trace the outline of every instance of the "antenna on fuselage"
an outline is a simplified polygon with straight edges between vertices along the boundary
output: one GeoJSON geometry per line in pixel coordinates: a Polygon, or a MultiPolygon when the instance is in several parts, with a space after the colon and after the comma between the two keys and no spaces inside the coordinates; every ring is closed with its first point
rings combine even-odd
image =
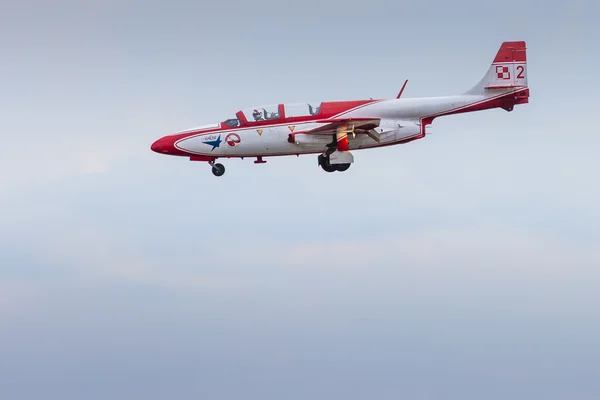
{"type": "Polygon", "coordinates": [[[397,99],[399,99],[401,96],[407,84],[408,80],[405,80],[404,84],[401,89],[399,93],[396,98],[397,99]]]}

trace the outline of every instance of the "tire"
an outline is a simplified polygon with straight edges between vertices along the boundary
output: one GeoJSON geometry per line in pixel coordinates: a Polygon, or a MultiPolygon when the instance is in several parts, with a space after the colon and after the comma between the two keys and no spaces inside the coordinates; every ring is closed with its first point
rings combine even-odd
{"type": "Polygon", "coordinates": [[[337,164],[333,165],[336,169],[338,171],[343,172],[349,169],[351,165],[350,163],[345,163],[343,164],[337,164]]]}
{"type": "Polygon", "coordinates": [[[333,166],[329,164],[322,164],[321,166],[324,171],[329,172],[335,172],[336,170],[337,169],[333,166]]]}
{"type": "Polygon", "coordinates": [[[318,165],[321,166],[327,164],[327,158],[322,154],[318,156],[318,165]]]}
{"type": "Polygon", "coordinates": [[[218,176],[222,176],[225,172],[225,168],[222,164],[218,163],[213,165],[212,170],[213,175],[218,176]]]}
{"type": "Polygon", "coordinates": [[[335,166],[331,165],[328,158],[322,154],[318,156],[318,163],[324,171],[329,172],[335,172],[336,170],[335,166]]]}

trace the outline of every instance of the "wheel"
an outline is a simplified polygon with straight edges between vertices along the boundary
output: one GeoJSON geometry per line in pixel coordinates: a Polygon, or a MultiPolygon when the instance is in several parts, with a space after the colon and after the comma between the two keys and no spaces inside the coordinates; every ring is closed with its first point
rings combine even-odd
{"type": "Polygon", "coordinates": [[[321,166],[324,171],[329,172],[335,172],[336,170],[336,168],[335,167],[331,165],[326,165],[324,164],[321,166]]]}
{"type": "Polygon", "coordinates": [[[341,172],[345,171],[349,169],[351,165],[350,163],[346,163],[342,164],[337,164],[333,165],[336,169],[336,170],[341,172]]]}
{"type": "Polygon", "coordinates": [[[322,169],[327,172],[334,172],[336,171],[336,167],[333,165],[329,164],[329,163],[327,160],[326,162],[321,164],[322,169]]]}
{"type": "Polygon", "coordinates": [[[325,155],[321,154],[318,157],[318,165],[321,166],[327,163],[327,159],[325,155]]]}
{"type": "Polygon", "coordinates": [[[218,163],[212,166],[212,173],[216,176],[222,176],[225,172],[225,168],[222,164],[218,163]]]}
{"type": "Polygon", "coordinates": [[[329,172],[334,172],[336,171],[336,167],[330,164],[329,161],[328,157],[324,156],[322,154],[318,156],[318,164],[321,166],[324,171],[329,172]]]}

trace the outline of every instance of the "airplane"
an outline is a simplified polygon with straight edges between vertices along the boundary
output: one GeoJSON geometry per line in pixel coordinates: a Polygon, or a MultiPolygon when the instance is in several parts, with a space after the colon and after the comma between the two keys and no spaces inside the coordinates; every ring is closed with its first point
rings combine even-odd
{"type": "Polygon", "coordinates": [[[255,164],[264,163],[263,157],[318,154],[318,164],[325,172],[346,171],[354,161],[353,151],[407,143],[425,137],[428,125],[436,118],[455,114],[500,108],[510,112],[516,105],[529,103],[529,90],[527,79],[526,41],[507,41],[502,43],[487,72],[476,85],[460,95],[433,97],[401,98],[407,82],[402,87],[396,98],[279,104],[243,109],[221,122],[174,133],[158,139],[151,146],[152,151],[161,154],[188,158],[192,161],[208,162],[215,176],[223,176],[226,168],[215,160],[226,158],[256,158],[255,164]]]}

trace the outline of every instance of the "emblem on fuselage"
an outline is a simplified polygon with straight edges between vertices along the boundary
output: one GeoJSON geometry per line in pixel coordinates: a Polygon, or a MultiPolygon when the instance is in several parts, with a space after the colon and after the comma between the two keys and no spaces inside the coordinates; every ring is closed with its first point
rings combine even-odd
{"type": "Polygon", "coordinates": [[[221,135],[208,135],[203,143],[208,145],[212,146],[212,147],[211,151],[220,146],[221,142],[221,135]]]}
{"type": "Polygon", "coordinates": [[[230,147],[234,147],[240,143],[241,141],[241,139],[239,135],[234,133],[231,133],[226,136],[225,141],[230,147]]]}

